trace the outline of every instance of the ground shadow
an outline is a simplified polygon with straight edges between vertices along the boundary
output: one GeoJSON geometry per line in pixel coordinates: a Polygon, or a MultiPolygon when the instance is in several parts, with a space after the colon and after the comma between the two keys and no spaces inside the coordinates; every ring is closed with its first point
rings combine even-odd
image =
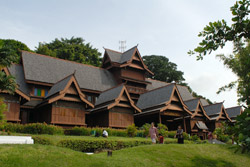
{"type": "Polygon", "coordinates": [[[234,164],[223,159],[215,159],[207,158],[199,156],[195,156],[191,161],[193,162],[193,167],[235,167],[235,165],[234,164]]]}

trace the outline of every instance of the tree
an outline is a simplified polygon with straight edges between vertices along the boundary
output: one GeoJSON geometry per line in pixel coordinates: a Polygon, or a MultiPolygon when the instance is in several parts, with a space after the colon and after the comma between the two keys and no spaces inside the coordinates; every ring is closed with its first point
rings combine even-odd
{"type": "Polygon", "coordinates": [[[250,12],[249,8],[250,4],[250,0],[239,0],[241,1],[236,1],[236,3],[232,6],[230,10],[231,10],[233,16],[232,19],[233,24],[229,26],[226,22],[225,20],[218,21],[213,23],[211,22],[204,28],[202,32],[200,32],[198,36],[203,38],[203,40],[198,44],[200,45],[193,50],[194,51],[189,51],[188,54],[198,54],[197,58],[198,60],[203,58],[206,54],[210,54],[211,52],[216,50],[220,47],[223,48],[227,42],[231,41],[234,42],[244,39],[249,39],[250,37],[250,21],[248,17],[248,16],[250,12]]]}
{"type": "Polygon", "coordinates": [[[184,73],[182,71],[178,71],[177,69],[177,65],[174,63],[170,62],[168,58],[164,56],[151,55],[149,56],[144,56],[142,57],[144,62],[148,67],[154,74],[154,76],[149,76],[153,79],[171,83],[172,82],[181,83],[185,80],[183,76],[184,73]]]}
{"type": "Polygon", "coordinates": [[[101,64],[101,57],[100,59],[101,54],[96,48],[92,48],[92,47],[89,42],[85,44],[83,39],[79,37],[75,38],[76,37],[73,37],[69,39],[66,38],[56,39],[50,43],[39,43],[39,45],[36,49],[36,53],[43,54],[59,58],[77,62],[85,64],[88,64],[96,66],[100,66],[101,64]]]}
{"type": "Polygon", "coordinates": [[[198,54],[197,59],[199,60],[203,58],[206,54],[210,54],[211,52],[216,50],[220,47],[223,48],[227,42],[232,41],[235,46],[234,53],[228,57],[221,55],[217,56],[223,61],[225,65],[229,68],[238,76],[238,80],[231,83],[221,88],[218,92],[226,90],[227,88],[231,88],[238,84],[237,91],[239,97],[238,102],[245,102],[247,106],[244,113],[237,117],[237,122],[235,128],[235,135],[239,140],[241,144],[243,153],[246,150],[250,151],[250,123],[249,125],[250,117],[250,68],[250,46],[249,42],[250,38],[250,21],[248,17],[250,12],[249,8],[250,4],[250,0],[240,0],[235,3],[231,8],[232,16],[233,14],[232,20],[233,24],[231,26],[227,25],[226,20],[219,21],[212,23],[210,22],[198,36],[203,38],[202,42],[200,42],[198,48],[197,46],[194,50],[187,53],[192,54],[198,54]],[[246,41],[246,46],[241,42],[242,41],[246,41]]]}
{"type": "MultiPolygon", "coordinates": [[[[7,39],[0,39],[0,69],[5,68],[3,67],[8,67],[13,63],[19,63],[20,59],[20,50],[25,50],[30,51],[30,50],[26,45],[21,42],[15,40],[7,39]]],[[[0,74],[0,91],[6,91],[12,94],[15,92],[16,84],[15,79],[14,77],[10,75],[8,77],[1,69],[0,74]]],[[[4,120],[4,116],[3,112],[6,110],[6,106],[3,101],[3,98],[0,98],[0,123],[4,120]]]]}

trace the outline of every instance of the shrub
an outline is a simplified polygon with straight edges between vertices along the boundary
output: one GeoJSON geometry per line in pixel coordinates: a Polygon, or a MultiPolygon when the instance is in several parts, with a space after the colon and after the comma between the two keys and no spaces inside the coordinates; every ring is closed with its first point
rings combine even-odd
{"type": "Polygon", "coordinates": [[[23,125],[21,124],[9,123],[5,123],[2,128],[6,131],[17,133],[21,133],[36,134],[63,134],[63,129],[60,127],[52,125],[48,125],[45,123],[35,123],[23,125]]]}
{"type": "Polygon", "coordinates": [[[193,141],[197,141],[200,140],[199,136],[195,135],[194,135],[189,138],[193,141]]]}
{"type": "Polygon", "coordinates": [[[51,139],[43,137],[37,136],[33,136],[32,139],[33,139],[35,144],[49,145],[53,145],[53,143],[51,139]]]}
{"type": "Polygon", "coordinates": [[[133,125],[129,125],[127,128],[127,135],[130,137],[135,137],[137,132],[137,128],[136,128],[135,124],[131,124],[133,125]]]}
{"type": "Polygon", "coordinates": [[[75,128],[65,130],[64,132],[66,135],[70,135],[83,136],[89,136],[91,133],[91,129],[90,128],[82,127],[73,127],[75,128]]]}
{"type": "Polygon", "coordinates": [[[64,132],[62,128],[57,126],[52,125],[48,125],[45,123],[30,123],[32,124],[28,124],[24,125],[23,129],[23,133],[34,134],[52,134],[50,135],[59,134],[63,134],[63,132],[64,132]]]}
{"type": "Polygon", "coordinates": [[[168,131],[167,134],[169,138],[174,138],[176,134],[176,131],[168,131]]]}
{"type": "Polygon", "coordinates": [[[168,129],[166,125],[159,123],[158,125],[157,123],[158,133],[165,137],[169,136],[168,135],[167,131],[168,129]]]}
{"type": "Polygon", "coordinates": [[[105,150],[105,149],[116,150],[124,148],[131,147],[148,144],[152,144],[151,143],[150,141],[122,141],[104,140],[94,140],[96,141],[90,140],[61,140],[57,145],[61,147],[64,147],[72,149],[78,151],[87,152],[91,152],[105,150]]]}
{"type": "Polygon", "coordinates": [[[143,131],[143,137],[145,137],[149,135],[149,130],[151,126],[149,123],[145,123],[140,129],[144,130],[143,131]]]}
{"type": "Polygon", "coordinates": [[[106,129],[110,136],[114,136],[127,137],[127,133],[126,129],[113,129],[107,128],[109,129],[106,129]]]}

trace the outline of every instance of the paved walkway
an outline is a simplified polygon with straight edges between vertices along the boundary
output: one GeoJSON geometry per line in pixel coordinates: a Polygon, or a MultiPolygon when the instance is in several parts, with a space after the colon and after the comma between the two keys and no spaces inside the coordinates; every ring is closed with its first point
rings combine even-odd
{"type": "Polygon", "coordinates": [[[211,141],[207,140],[212,144],[225,144],[225,143],[220,141],[216,139],[212,139],[211,141]]]}

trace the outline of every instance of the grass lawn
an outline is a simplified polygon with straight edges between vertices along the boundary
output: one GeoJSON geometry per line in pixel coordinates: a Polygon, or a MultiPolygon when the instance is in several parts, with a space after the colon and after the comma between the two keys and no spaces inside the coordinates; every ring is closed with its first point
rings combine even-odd
{"type": "Polygon", "coordinates": [[[106,167],[118,166],[131,167],[139,166],[144,167],[163,167],[164,166],[173,167],[246,167],[250,166],[250,154],[234,153],[234,147],[227,145],[197,144],[188,144],[180,145],[176,144],[152,145],[148,145],[124,149],[123,150],[113,151],[113,157],[107,157],[107,152],[91,155],[87,155],[83,153],[64,148],[53,146],[36,145],[0,145],[0,167],[16,167],[20,166],[25,167],[66,167],[75,166],[106,167]]]}

